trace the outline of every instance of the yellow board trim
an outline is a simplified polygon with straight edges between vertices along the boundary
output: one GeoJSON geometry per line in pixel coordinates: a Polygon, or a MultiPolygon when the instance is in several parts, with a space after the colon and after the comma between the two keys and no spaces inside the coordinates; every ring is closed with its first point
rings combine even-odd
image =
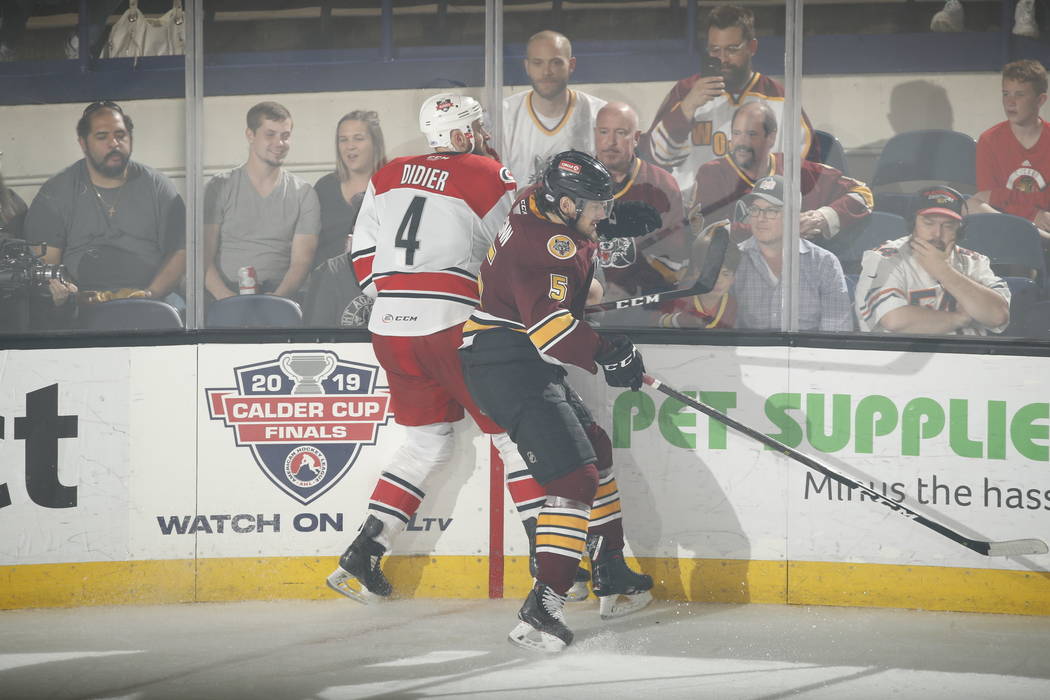
{"type": "MultiPolygon", "coordinates": [[[[652,575],[657,599],[704,602],[822,605],[899,608],[1050,616],[1050,573],[897,565],[707,559],[629,558],[632,567],[652,575]]],[[[283,599],[328,599],[338,596],[324,585],[324,579],[337,565],[337,557],[268,557],[157,561],[65,563],[0,567],[0,609],[283,599]]],[[[384,559],[384,569],[400,597],[484,599],[488,596],[488,559],[480,556],[392,556],[384,559]]],[[[532,585],[526,556],[505,558],[504,597],[523,598],[532,585]]]]}

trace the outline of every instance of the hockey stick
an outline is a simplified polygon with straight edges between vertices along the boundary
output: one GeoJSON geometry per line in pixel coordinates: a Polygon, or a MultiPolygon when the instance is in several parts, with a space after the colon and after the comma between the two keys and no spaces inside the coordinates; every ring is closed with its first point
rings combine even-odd
{"type": "Polygon", "coordinates": [[[644,375],[643,381],[659,391],[721,422],[851,489],[857,489],[879,503],[904,516],[973,551],[986,556],[1017,556],[1043,554],[1048,552],[1048,545],[1040,539],[1021,539],[995,542],[971,539],[942,524],[932,520],[889,498],[881,493],[754,429],[718,411],[667,386],[660,381],[648,375],[644,375]]]}
{"type": "Polygon", "coordinates": [[[646,305],[677,298],[700,295],[711,291],[717,282],[729,243],[728,225],[715,229],[699,274],[694,284],[690,288],[649,293],[624,299],[604,302],[586,307],[585,312],[592,312],[614,309],[622,309],[646,305]]]}

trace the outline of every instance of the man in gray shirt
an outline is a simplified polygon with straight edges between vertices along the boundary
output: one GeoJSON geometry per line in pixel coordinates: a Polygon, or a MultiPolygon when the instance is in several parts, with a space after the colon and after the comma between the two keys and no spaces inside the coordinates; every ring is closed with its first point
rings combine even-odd
{"type": "Polygon", "coordinates": [[[216,174],[208,184],[205,192],[204,219],[206,273],[205,287],[217,300],[236,294],[238,269],[254,265],[260,291],[286,297],[296,296],[304,283],[314,257],[320,229],[320,209],[317,196],[310,184],[281,167],[289,151],[293,124],[289,110],[275,102],[262,102],[248,110],[246,135],[249,148],[248,162],[232,170],[216,174]]]}
{"type": "Polygon", "coordinates": [[[158,171],[131,160],[133,121],[115,102],[96,102],[87,107],[77,125],[78,140],[85,157],[47,181],[36,194],[25,220],[25,240],[36,245],[47,243],[45,262],[64,264],[83,291],[113,291],[126,288],[146,291],[144,295],[162,299],[175,289],[185,272],[185,206],[170,180],[158,171]]]}
{"type": "MultiPolygon", "coordinates": [[[[783,262],[784,198],[782,176],[767,176],[756,181],[751,193],[740,200],[747,209],[746,221],[753,235],[740,244],[741,258],[732,290],[738,304],[736,324],[738,328],[779,330],[781,326],[781,302],[783,290],[782,269],[783,262]]],[[[837,258],[830,252],[804,239],[800,239],[798,251],[799,279],[799,329],[805,331],[850,331],[854,329],[852,309],[842,268],[837,258]]]]}

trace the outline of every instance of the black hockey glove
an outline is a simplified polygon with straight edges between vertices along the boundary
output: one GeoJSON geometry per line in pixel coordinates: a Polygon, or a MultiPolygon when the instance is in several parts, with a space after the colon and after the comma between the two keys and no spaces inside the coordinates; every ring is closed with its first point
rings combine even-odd
{"type": "Polygon", "coordinates": [[[641,387],[645,370],[642,357],[628,337],[621,335],[607,337],[608,345],[605,351],[598,354],[595,358],[596,362],[602,366],[607,384],[612,387],[628,387],[635,391],[641,387]]]}
{"type": "Polygon", "coordinates": [[[659,212],[651,205],[645,202],[617,200],[609,218],[598,222],[597,231],[600,237],[607,238],[637,237],[645,235],[661,228],[662,222],[659,212]]]}

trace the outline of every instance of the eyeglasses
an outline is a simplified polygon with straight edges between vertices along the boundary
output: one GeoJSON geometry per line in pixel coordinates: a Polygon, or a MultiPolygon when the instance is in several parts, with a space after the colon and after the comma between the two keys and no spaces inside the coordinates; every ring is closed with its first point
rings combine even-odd
{"type": "Polygon", "coordinates": [[[750,218],[756,219],[772,220],[782,215],[783,211],[783,207],[774,207],[762,208],[757,206],[753,206],[749,208],[747,213],[750,218]]]}
{"type": "Polygon", "coordinates": [[[749,42],[745,41],[738,44],[723,47],[719,46],[707,46],[706,51],[709,56],[717,58],[727,57],[731,58],[739,55],[745,50],[749,42]]]}

